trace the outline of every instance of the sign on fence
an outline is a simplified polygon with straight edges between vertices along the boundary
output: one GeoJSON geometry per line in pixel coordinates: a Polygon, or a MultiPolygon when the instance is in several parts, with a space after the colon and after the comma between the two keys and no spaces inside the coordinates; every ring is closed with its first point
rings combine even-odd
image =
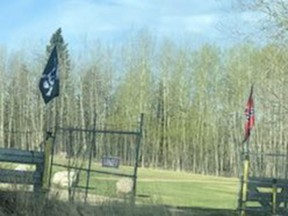
{"type": "Polygon", "coordinates": [[[102,166],[104,167],[108,167],[119,168],[120,163],[120,159],[118,157],[104,156],[106,157],[102,157],[102,166]]]}

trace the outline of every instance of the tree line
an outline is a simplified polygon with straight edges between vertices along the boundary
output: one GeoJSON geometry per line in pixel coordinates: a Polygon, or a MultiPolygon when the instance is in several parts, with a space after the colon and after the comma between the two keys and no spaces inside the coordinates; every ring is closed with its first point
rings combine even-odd
{"type": "MultiPolygon", "coordinates": [[[[4,49],[0,49],[0,146],[8,148],[36,149],[43,140],[45,130],[49,127],[53,130],[55,126],[92,129],[94,116],[97,113],[97,128],[104,129],[134,130],[140,113],[144,113],[144,127],[140,153],[140,166],[189,171],[196,173],[234,176],[240,174],[242,142],[244,135],[244,110],[251,84],[254,84],[254,95],[256,114],[256,123],[250,139],[250,150],[254,152],[287,153],[288,145],[288,137],[284,130],[288,127],[287,118],[288,106],[286,102],[288,75],[287,70],[288,54],[285,46],[270,42],[263,46],[251,43],[242,43],[224,49],[212,44],[205,44],[196,49],[189,43],[178,43],[168,39],[159,41],[147,32],[141,32],[123,45],[111,47],[99,42],[92,45],[85,52],[86,58],[72,58],[69,48],[62,35],[61,28],[52,35],[50,43],[46,47],[46,52],[35,56],[28,49],[8,54],[4,49]],[[38,88],[38,83],[49,54],[55,44],[60,52],[60,96],[54,99],[49,105],[45,106],[38,88]],[[35,57],[29,59],[29,54],[35,57]]],[[[99,154],[108,146],[114,154],[120,154],[123,161],[129,160],[129,147],[136,139],[125,136],[101,136],[95,155],[99,154]]],[[[272,172],[272,162],[278,163],[276,158],[255,157],[254,171],[259,172],[272,172]]],[[[73,146],[88,144],[87,136],[74,135],[73,146]]],[[[57,150],[62,151],[68,150],[63,141],[58,143],[57,150]]]]}

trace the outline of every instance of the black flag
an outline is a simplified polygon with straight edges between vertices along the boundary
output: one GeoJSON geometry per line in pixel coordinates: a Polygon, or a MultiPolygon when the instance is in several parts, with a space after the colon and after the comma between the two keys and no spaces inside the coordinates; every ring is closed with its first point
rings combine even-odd
{"type": "Polygon", "coordinates": [[[55,46],[52,51],[48,60],[39,83],[39,88],[40,90],[45,103],[47,104],[49,102],[55,97],[59,96],[59,79],[58,66],[58,62],[56,46],[55,46]]]}

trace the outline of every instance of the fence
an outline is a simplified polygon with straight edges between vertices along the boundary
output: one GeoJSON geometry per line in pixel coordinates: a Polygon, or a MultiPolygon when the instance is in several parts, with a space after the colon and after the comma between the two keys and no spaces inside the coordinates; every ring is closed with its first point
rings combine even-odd
{"type": "Polygon", "coordinates": [[[0,183],[22,184],[29,185],[33,185],[34,192],[38,192],[41,191],[42,185],[42,180],[44,168],[44,153],[42,152],[31,151],[27,151],[15,149],[10,149],[0,148],[0,162],[5,162],[35,165],[36,167],[35,171],[25,171],[9,169],[0,169],[0,183]]]}
{"type": "MultiPolygon", "coordinates": [[[[247,189],[245,193],[246,198],[244,201],[241,196],[239,200],[241,208],[240,210],[245,210],[245,214],[253,213],[257,212],[258,216],[263,214],[266,215],[270,213],[270,215],[287,215],[288,189],[288,180],[283,179],[251,177],[249,177],[247,184],[247,189]]],[[[241,180],[243,186],[243,177],[241,180]]]]}
{"type": "Polygon", "coordinates": [[[55,137],[53,143],[53,152],[51,160],[50,178],[55,170],[56,169],[67,169],[69,177],[72,170],[77,173],[77,184],[68,187],[68,193],[70,201],[74,199],[73,195],[76,189],[85,190],[85,201],[87,201],[88,190],[95,190],[96,194],[98,194],[97,189],[101,190],[100,183],[106,182],[109,189],[113,188],[112,183],[116,178],[128,178],[132,180],[132,197],[135,198],[136,193],[137,175],[139,155],[143,124],[143,114],[141,114],[137,127],[133,130],[117,130],[105,128],[96,128],[96,114],[94,121],[93,128],[89,129],[70,127],[56,127],[55,137]],[[107,180],[98,181],[96,185],[91,185],[91,173],[94,179],[99,177],[107,180]],[[65,157],[59,157],[56,152],[64,152],[65,157]],[[119,168],[120,163],[124,166],[128,167],[125,171],[119,168]],[[102,167],[95,166],[100,162],[102,163],[102,167]],[[60,149],[61,144],[64,148],[60,149]],[[78,185],[79,182],[83,184],[78,185]]]}
{"type": "Polygon", "coordinates": [[[281,214],[287,215],[288,209],[287,210],[288,198],[288,180],[287,176],[288,166],[287,154],[276,152],[250,152],[246,151],[244,155],[243,165],[244,163],[243,175],[240,180],[240,188],[238,200],[238,208],[241,216],[249,215],[250,213],[260,215],[265,215],[269,214],[272,215],[281,214]]]}

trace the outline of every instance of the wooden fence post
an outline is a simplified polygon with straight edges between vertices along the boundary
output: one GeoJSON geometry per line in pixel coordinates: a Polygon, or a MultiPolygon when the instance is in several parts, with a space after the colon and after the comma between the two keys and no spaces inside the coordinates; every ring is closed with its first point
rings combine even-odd
{"type": "Polygon", "coordinates": [[[45,141],[44,154],[44,169],[43,178],[42,180],[43,184],[42,188],[44,191],[49,190],[49,183],[50,175],[49,177],[50,172],[51,164],[50,164],[52,148],[52,135],[49,131],[47,134],[47,136],[45,141]]]}

